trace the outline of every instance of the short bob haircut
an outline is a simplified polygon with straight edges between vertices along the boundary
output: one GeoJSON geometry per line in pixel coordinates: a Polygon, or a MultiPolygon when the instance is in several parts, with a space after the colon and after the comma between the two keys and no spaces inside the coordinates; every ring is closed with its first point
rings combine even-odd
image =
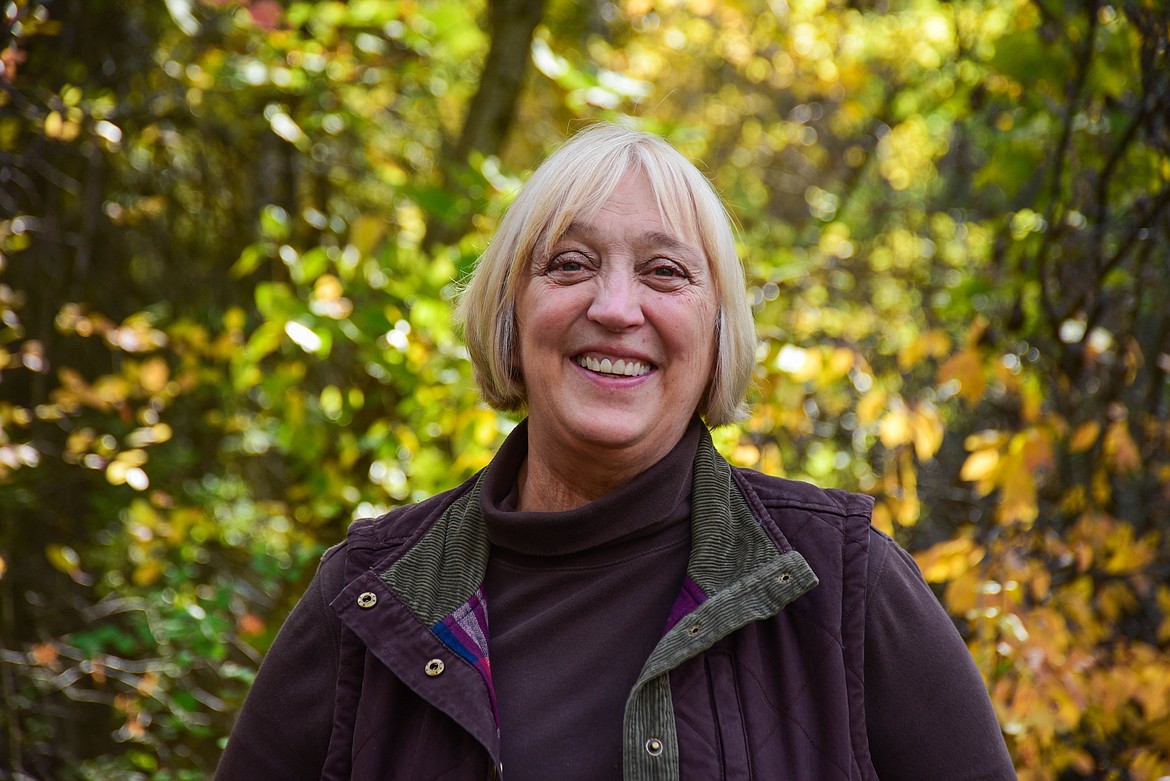
{"type": "Polygon", "coordinates": [[[708,179],[665,140],[638,130],[602,123],[576,133],[536,169],[507,211],[491,244],[480,258],[459,300],[455,318],[462,328],[479,388],[489,406],[502,411],[520,411],[527,401],[517,348],[515,305],[533,259],[547,252],[579,215],[588,218],[596,214],[628,170],[639,170],[647,176],[666,226],[703,248],[714,280],[718,304],[716,352],[712,376],[698,410],[710,427],[732,423],[746,415],[745,399],[755,361],[756,336],[730,216],[708,179]]]}

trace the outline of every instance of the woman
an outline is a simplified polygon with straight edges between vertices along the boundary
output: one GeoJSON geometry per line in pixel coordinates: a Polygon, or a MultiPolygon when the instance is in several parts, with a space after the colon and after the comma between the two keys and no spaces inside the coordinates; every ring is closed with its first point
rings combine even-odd
{"type": "Polygon", "coordinates": [[[756,343],[730,221],[708,181],[669,144],[636,131],[601,124],[577,135],[539,167],[510,208],[460,302],[459,312],[481,392],[494,408],[528,412],[487,469],[457,489],[351,527],[346,543],[327,552],[314,582],[278,636],[241,711],[217,778],[588,779],[746,778],[827,779],[1013,779],[1015,775],[981,679],[960,638],[905,552],[869,526],[870,499],[732,468],[715,452],[706,428],[738,419],[752,369],[756,343]]]}

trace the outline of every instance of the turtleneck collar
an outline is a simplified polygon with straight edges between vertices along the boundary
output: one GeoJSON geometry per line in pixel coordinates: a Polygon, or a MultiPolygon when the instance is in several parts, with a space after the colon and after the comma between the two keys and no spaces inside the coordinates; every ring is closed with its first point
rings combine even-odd
{"type": "Polygon", "coordinates": [[[696,417],[691,422],[681,439],[669,453],[654,465],[619,488],[587,505],[565,512],[523,512],[516,510],[516,478],[528,451],[528,421],[522,422],[509,436],[484,474],[480,497],[488,538],[494,547],[534,556],[560,556],[607,547],[614,543],[639,539],[663,531],[663,527],[688,519],[693,465],[703,423],[696,417]]]}

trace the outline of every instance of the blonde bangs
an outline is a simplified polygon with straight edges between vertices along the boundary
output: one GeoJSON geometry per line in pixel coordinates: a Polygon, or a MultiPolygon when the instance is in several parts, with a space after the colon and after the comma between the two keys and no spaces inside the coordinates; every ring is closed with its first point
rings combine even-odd
{"type": "Polygon", "coordinates": [[[700,411],[709,426],[719,426],[741,419],[746,412],[745,398],[755,360],[756,337],[730,215],[708,179],[665,140],[641,131],[600,123],[577,133],[543,162],[524,185],[505,215],[491,244],[480,259],[457,305],[456,320],[462,327],[478,384],[488,405],[504,411],[522,410],[527,398],[517,369],[515,303],[531,266],[545,258],[551,247],[577,219],[593,219],[629,170],[639,170],[647,177],[665,225],[680,237],[701,247],[708,261],[720,308],[716,320],[716,365],[700,411]]]}

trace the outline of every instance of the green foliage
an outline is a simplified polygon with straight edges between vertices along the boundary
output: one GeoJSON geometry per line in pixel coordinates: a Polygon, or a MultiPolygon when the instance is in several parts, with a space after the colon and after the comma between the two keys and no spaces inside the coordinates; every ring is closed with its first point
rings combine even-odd
{"type": "Polygon", "coordinates": [[[915,551],[983,669],[1022,778],[1154,779],[1170,773],[1170,553],[1163,527],[1170,508],[1170,316],[1160,296],[1170,273],[1170,68],[1166,50],[1168,11],[1150,0],[1119,6],[1015,0],[766,3],[761,0],[549,4],[533,38],[529,71],[506,142],[461,148],[501,19],[456,0],[170,2],[125,9],[109,0],[70,4],[12,0],[0,61],[0,777],[187,779],[208,773],[261,657],[326,547],[341,539],[348,522],[450,487],[485,464],[511,422],[478,403],[464,350],[450,325],[450,303],[522,176],[567,131],[595,118],[633,118],[701,162],[738,215],[761,343],[752,419],[715,437],[734,462],[876,495],[876,522],[915,551]]]}

